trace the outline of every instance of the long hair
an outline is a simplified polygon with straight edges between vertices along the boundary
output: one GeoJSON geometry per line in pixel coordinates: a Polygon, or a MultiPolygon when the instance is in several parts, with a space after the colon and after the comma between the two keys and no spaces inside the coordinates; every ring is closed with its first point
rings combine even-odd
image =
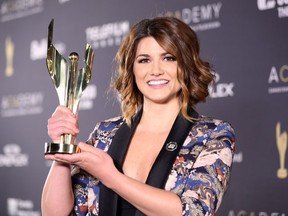
{"type": "Polygon", "coordinates": [[[143,103],[143,96],[136,84],[133,71],[133,62],[134,64],[137,48],[140,40],[146,37],[153,37],[163,49],[176,58],[178,66],[177,77],[181,88],[178,95],[181,107],[181,112],[185,119],[192,121],[192,119],[187,113],[187,109],[189,106],[193,107],[200,102],[204,102],[209,93],[208,92],[208,86],[214,78],[210,64],[200,58],[199,53],[200,49],[198,39],[196,33],[186,24],[182,21],[174,17],[158,17],[151,19],[144,19],[132,27],[121,45],[116,55],[116,59],[118,66],[118,73],[113,83],[114,87],[121,97],[121,107],[123,116],[129,124],[133,116],[143,103]]]}

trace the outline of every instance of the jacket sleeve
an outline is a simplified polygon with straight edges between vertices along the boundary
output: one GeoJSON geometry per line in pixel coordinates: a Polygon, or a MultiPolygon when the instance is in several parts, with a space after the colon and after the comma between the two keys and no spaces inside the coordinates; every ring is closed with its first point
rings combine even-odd
{"type": "MultiPolygon", "coordinates": [[[[97,197],[98,194],[94,192],[100,189],[97,188],[99,187],[91,188],[92,181],[98,181],[94,178],[92,178],[88,174],[81,170],[80,172],[72,176],[73,189],[75,202],[73,211],[71,212],[70,216],[86,216],[88,212],[93,213],[93,215],[96,215],[98,211],[98,203],[99,197],[97,197]]],[[[96,186],[98,182],[94,182],[96,186]]]]}
{"type": "MultiPolygon", "coordinates": [[[[99,186],[99,180],[87,173],[83,170],[75,166],[72,170],[72,185],[74,193],[75,201],[73,212],[70,214],[74,216],[94,215],[98,215],[99,211],[99,193],[100,195],[99,186]]],[[[117,130],[123,122],[122,117],[114,117],[116,118],[106,120],[101,122],[97,123],[94,129],[91,133],[86,143],[91,145],[102,150],[107,151],[115,134],[117,130]]]]}
{"type": "MultiPolygon", "coordinates": [[[[216,126],[213,130],[206,132],[201,131],[202,135],[197,140],[198,144],[200,139],[203,144],[200,152],[199,146],[195,145],[199,152],[198,156],[194,163],[188,159],[193,151],[190,152],[186,155],[180,156],[179,161],[183,156],[182,160],[185,161],[185,168],[181,175],[183,176],[178,179],[178,194],[182,203],[183,215],[188,216],[188,215],[199,216],[214,216],[221,203],[224,194],[227,188],[230,176],[231,169],[234,152],[234,131],[228,122],[217,122],[216,126]],[[179,194],[179,187],[181,192],[179,194]]],[[[195,150],[192,154],[195,154],[195,150]]]]}
{"type": "MultiPolygon", "coordinates": [[[[74,208],[70,215],[71,216],[86,216],[88,212],[93,213],[93,215],[97,215],[99,204],[99,189],[98,185],[99,181],[91,176],[83,170],[76,166],[72,168],[71,176],[72,180],[72,184],[74,195],[74,208]]],[[[96,137],[97,131],[99,127],[100,123],[97,123],[93,131],[90,135],[88,141],[87,139],[86,143],[94,146],[97,142],[96,137]]]]}

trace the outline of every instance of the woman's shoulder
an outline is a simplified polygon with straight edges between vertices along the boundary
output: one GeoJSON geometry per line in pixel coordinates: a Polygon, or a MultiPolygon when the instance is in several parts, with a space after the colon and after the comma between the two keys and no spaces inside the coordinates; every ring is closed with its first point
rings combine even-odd
{"type": "Polygon", "coordinates": [[[107,130],[119,127],[123,124],[124,120],[123,116],[118,116],[114,117],[107,119],[101,121],[96,124],[96,128],[101,129],[107,130]]]}
{"type": "Polygon", "coordinates": [[[105,149],[111,142],[117,131],[123,123],[124,121],[123,117],[119,116],[117,117],[115,117],[104,120],[97,122],[95,126],[93,131],[91,132],[88,140],[87,143],[92,143],[90,144],[95,145],[97,144],[99,148],[105,149]],[[105,144],[101,147],[98,143],[100,140],[102,144],[105,144]]]}
{"type": "Polygon", "coordinates": [[[235,137],[235,133],[234,129],[231,124],[227,121],[202,115],[199,115],[192,128],[189,135],[190,135],[190,139],[198,142],[200,141],[204,143],[208,143],[209,139],[210,140],[209,144],[211,144],[215,145],[220,139],[222,143],[226,143],[234,152],[235,137]]]}
{"type": "Polygon", "coordinates": [[[105,124],[109,123],[113,123],[117,124],[124,121],[124,120],[123,116],[115,116],[117,117],[113,117],[100,121],[100,123],[105,124]]]}
{"type": "Polygon", "coordinates": [[[225,120],[217,119],[219,118],[214,118],[207,116],[203,115],[199,115],[199,117],[196,122],[196,125],[208,128],[212,130],[219,131],[223,131],[223,130],[232,132],[234,135],[234,129],[230,122],[225,120]]]}

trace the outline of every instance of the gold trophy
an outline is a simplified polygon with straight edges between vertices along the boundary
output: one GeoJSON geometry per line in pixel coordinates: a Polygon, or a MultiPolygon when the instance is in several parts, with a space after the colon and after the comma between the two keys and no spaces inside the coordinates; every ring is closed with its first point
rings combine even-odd
{"type": "MultiPolygon", "coordinates": [[[[49,74],[55,87],[57,92],[60,105],[63,105],[67,107],[75,114],[77,113],[80,100],[83,92],[88,85],[91,78],[92,68],[94,56],[94,52],[90,45],[86,43],[86,48],[84,62],[86,66],[78,71],[77,72],[78,62],[79,58],[77,52],[72,52],[69,56],[69,67],[67,73],[66,64],[66,60],[57,50],[52,43],[53,37],[53,28],[54,20],[52,19],[48,27],[48,42],[46,63],[49,74]]],[[[45,143],[45,154],[53,154],[58,153],[67,154],[78,153],[78,148],[71,134],[63,134],[60,139],[60,143],[45,143]]]]}

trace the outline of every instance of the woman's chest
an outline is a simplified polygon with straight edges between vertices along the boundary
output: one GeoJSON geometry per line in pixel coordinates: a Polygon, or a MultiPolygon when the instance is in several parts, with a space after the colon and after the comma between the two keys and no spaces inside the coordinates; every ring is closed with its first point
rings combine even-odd
{"type": "Polygon", "coordinates": [[[130,143],[126,153],[122,169],[123,169],[124,174],[128,176],[138,180],[142,182],[145,182],[154,163],[160,152],[167,137],[168,133],[157,133],[153,134],[149,133],[143,133],[135,133],[130,143]]]}

